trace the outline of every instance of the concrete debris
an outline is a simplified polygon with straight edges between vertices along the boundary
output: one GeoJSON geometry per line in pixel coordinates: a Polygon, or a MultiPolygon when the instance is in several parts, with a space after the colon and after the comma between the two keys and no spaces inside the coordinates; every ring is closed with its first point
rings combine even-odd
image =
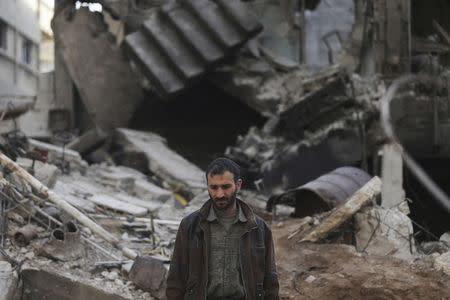
{"type": "Polygon", "coordinates": [[[447,233],[442,234],[439,240],[440,242],[445,243],[449,248],[450,246],[450,232],[445,232],[447,233]]]}
{"type": "Polygon", "coordinates": [[[38,160],[32,160],[27,158],[19,157],[17,161],[18,165],[27,170],[36,177],[37,181],[38,180],[50,188],[53,188],[56,182],[58,177],[62,174],[59,168],[54,165],[42,162],[38,160]]]}
{"type": "Polygon", "coordinates": [[[405,260],[411,261],[416,257],[417,253],[415,242],[413,238],[413,228],[412,223],[408,216],[396,209],[388,209],[380,207],[367,207],[355,215],[355,232],[356,248],[358,251],[367,253],[373,255],[383,256],[388,255],[405,260]]]}
{"type": "Polygon", "coordinates": [[[68,149],[58,146],[33,139],[29,139],[29,147],[31,151],[35,151],[41,154],[45,162],[59,166],[64,169],[68,167],[69,170],[74,170],[79,172],[84,173],[88,165],[81,157],[81,155],[76,151],[68,149]]]}
{"type": "Polygon", "coordinates": [[[129,273],[129,278],[138,286],[144,290],[150,292],[155,297],[162,300],[165,296],[165,283],[168,271],[168,265],[163,263],[165,261],[157,257],[145,256],[147,257],[138,257],[135,261],[129,273]]]}
{"type": "Polygon", "coordinates": [[[434,263],[434,268],[439,271],[441,271],[450,276],[450,251],[449,251],[445,253],[436,258],[435,262],[434,263]]]}
{"type": "Polygon", "coordinates": [[[70,142],[67,146],[67,148],[78,152],[81,154],[85,154],[91,151],[96,147],[102,144],[107,138],[107,134],[99,127],[96,127],[90,130],[89,130],[82,135],[76,138],[70,142]]]}
{"type": "Polygon", "coordinates": [[[0,261],[0,300],[6,300],[13,299],[17,294],[17,287],[19,282],[17,272],[13,270],[11,264],[5,261],[0,261]]]}
{"type": "Polygon", "coordinates": [[[420,244],[421,245],[417,247],[420,253],[422,253],[425,255],[432,255],[435,253],[442,254],[450,250],[450,246],[449,248],[445,243],[438,241],[433,241],[429,242],[424,242],[420,244]]]}
{"type": "MultiPolygon", "coordinates": [[[[162,137],[156,134],[148,132],[142,132],[123,128],[115,129],[115,143],[122,146],[124,151],[129,151],[130,147],[143,154],[147,162],[148,170],[167,181],[174,190],[181,187],[179,185],[184,185],[189,189],[196,191],[200,191],[206,188],[206,184],[203,171],[167,147],[167,141],[162,137]]],[[[136,164],[130,164],[129,168],[136,164]]],[[[128,153],[124,152],[125,157],[128,153]]],[[[137,152],[132,152],[133,155],[137,152]]]]}

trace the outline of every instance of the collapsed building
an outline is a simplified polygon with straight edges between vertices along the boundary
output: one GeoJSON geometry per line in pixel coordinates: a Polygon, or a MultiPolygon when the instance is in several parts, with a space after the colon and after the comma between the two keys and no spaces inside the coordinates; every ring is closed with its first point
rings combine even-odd
{"type": "Polygon", "coordinates": [[[209,1],[205,0],[161,1],[86,1],[101,3],[104,11],[95,13],[84,7],[77,9],[73,0],[56,0],[52,25],[55,39],[54,108],[49,111],[49,136],[43,139],[59,146],[14,135],[5,136],[1,150],[57,195],[57,202],[39,184],[17,176],[12,166],[3,169],[4,208],[2,241],[9,247],[4,272],[9,275],[5,290],[17,297],[66,297],[70,289],[73,298],[162,298],[167,265],[177,225],[184,214],[198,207],[207,196],[202,168],[216,155],[226,155],[243,166],[244,188],[242,198],[271,223],[275,233],[282,297],[293,298],[383,295],[388,298],[448,297],[449,210],[406,163],[399,148],[416,159],[448,194],[445,170],[448,163],[448,120],[450,97],[448,62],[450,43],[447,4],[437,0],[430,8],[411,1],[209,1]],[[430,75],[432,80],[419,77],[399,82],[394,79],[410,72],[430,75]],[[53,280],[65,288],[57,291],[42,282],[53,280]],[[69,213],[61,199],[82,214],[69,213]],[[10,266],[20,268],[22,279],[18,279],[10,266]],[[107,282],[101,289],[95,289],[91,282],[107,282]],[[395,137],[386,131],[386,122],[394,129],[395,137]],[[110,237],[94,224],[99,224],[112,233],[110,237]],[[387,106],[388,118],[381,118],[387,106]],[[391,96],[393,80],[397,87],[391,96]],[[369,260],[368,269],[360,266],[369,260]]]}

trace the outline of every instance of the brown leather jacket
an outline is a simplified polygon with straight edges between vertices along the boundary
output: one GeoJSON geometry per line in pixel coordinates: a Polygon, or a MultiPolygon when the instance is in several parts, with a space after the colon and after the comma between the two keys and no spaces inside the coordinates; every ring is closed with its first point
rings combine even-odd
{"type": "MultiPolygon", "coordinates": [[[[208,260],[210,244],[210,232],[209,223],[206,219],[211,206],[211,199],[198,210],[183,218],[178,231],[168,277],[166,293],[167,299],[206,299],[206,293],[208,277],[208,260]]],[[[237,199],[247,219],[244,232],[240,240],[240,250],[241,272],[247,300],[279,299],[278,293],[279,287],[275,263],[273,242],[271,229],[263,220],[254,214],[248,205],[237,199]]]]}

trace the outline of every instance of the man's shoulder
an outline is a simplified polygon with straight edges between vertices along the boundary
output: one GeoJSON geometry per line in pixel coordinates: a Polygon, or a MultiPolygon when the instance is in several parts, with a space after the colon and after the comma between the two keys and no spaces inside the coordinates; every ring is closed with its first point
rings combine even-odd
{"type": "Polygon", "coordinates": [[[184,216],[180,224],[180,227],[189,227],[197,223],[200,218],[199,210],[195,210],[197,211],[190,212],[184,216]]]}
{"type": "Polygon", "coordinates": [[[255,220],[258,227],[259,228],[262,230],[266,230],[271,231],[271,227],[270,226],[265,220],[258,216],[259,215],[254,214],[255,220]]]}

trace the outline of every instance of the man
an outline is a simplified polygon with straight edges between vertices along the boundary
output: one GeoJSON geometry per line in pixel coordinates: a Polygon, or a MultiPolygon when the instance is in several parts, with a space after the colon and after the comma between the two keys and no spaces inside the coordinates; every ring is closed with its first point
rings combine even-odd
{"type": "Polygon", "coordinates": [[[271,229],[262,219],[255,215],[247,204],[236,198],[242,184],[239,165],[226,158],[218,158],[209,165],[206,171],[207,186],[210,198],[200,209],[183,218],[178,231],[168,277],[166,295],[168,300],[175,299],[279,299],[278,292],[279,287],[275,264],[273,243],[271,229]]]}

